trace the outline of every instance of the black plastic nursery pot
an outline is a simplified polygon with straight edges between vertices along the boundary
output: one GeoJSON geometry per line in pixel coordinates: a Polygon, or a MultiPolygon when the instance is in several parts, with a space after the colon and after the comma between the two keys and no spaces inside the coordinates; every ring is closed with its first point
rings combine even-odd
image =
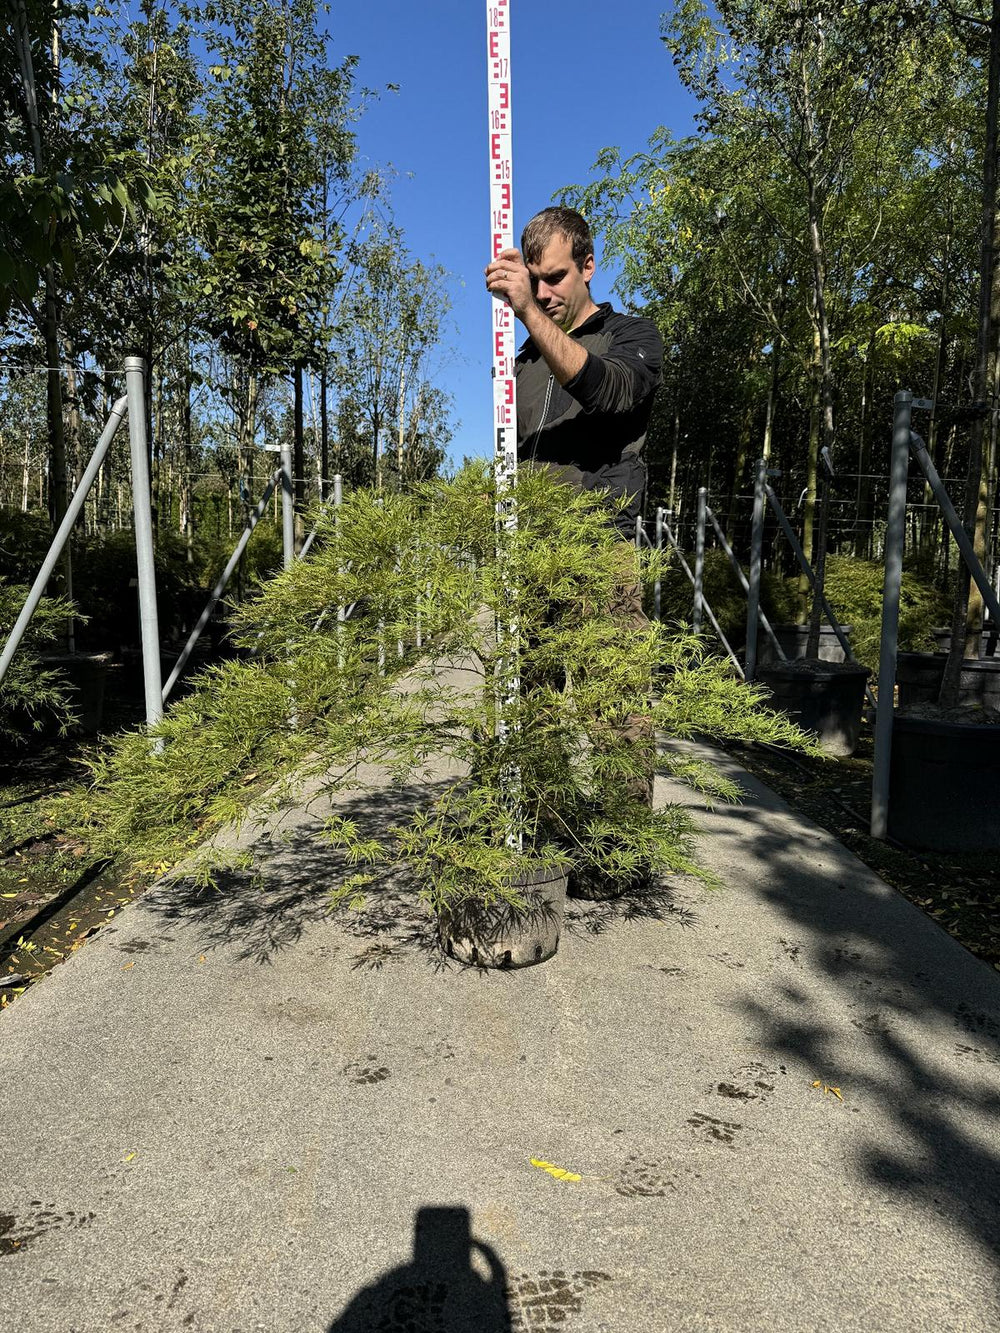
{"type": "MultiPolygon", "coordinates": [[[[896,676],[899,708],[905,709],[920,704],[937,702],[947,658],[946,653],[899,653],[896,676]]],[[[984,657],[979,659],[967,659],[962,664],[959,688],[958,705],[964,707],[978,705],[1000,712],[1000,657],[984,657]]]]}
{"type": "MultiPolygon", "coordinates": [[[[809,629],[808,625],[790,624],[771,625],[775,635],[787,659],[791,660],[805,659],[809,629]]],[[[826,662],[845,662],[844,649],[830,624],[821,624],[818,654],[819,660],[826,662]]],[[[757,659],[759,664],[768,664],[779,661],[770,638],[763,629],[759,627],[757,639],[757,659]]],[[[851,626],[842,625],[841,629],[849,641],[851,626]]]]}
{"type": "Polygon", "coordinates": [[[917,704],[935,703],[939,695],[946,658],[946,653],[901,652],[897,655],[896,672],[897,700],[900,708],[907,708],[917,704]]]}
{"type": "Polygon", "coordinates": [[[525,901],[525,908],[519,911],[505,902],[485,903],[472,897],[441,910],[439,914],[439,935],[442,948],[448,956],[469,965],[512,969],[544,962],[556,953],[561,932],[567,889],[567,874],[545,867],[528,873],[510,884],[525,901]]]}
{"type": "Polygon", "coordinates": [[[866,683],[870,673],[866,667],[852,662],[831,662],[814,659],[769,664],[759,670],[757,679],[771,691],[773,705],[785,713],[803,729],[816,735],[822,749],[831,756],[846,757],[854,753],[860,735],[866,683]]]}
{"type": "MultiPolygon", "coordinates": [[[[1000,656],[1000,629],[987,621],[981,632],[981,639],[980,654],[982,658],[1000,656]]],[[[937,646],[937,651],[946,653],[950,650],[952,634],[950,627],[941,627],[931,630],[937,646]]]]}
{"type": "Polygon", "coordinates": [[[908,847],[941,852],[979,852],[1000,850],[1000,725],[972,724],[895,715],[893,725],[888,812],[888,834],[908,847]]]}
{"type": "Polygon", "coordinates": [[[72,705],[78,717],[77,730],[91,736],[98,732],[102,723],[106,680],[112,654],[107,653],[43,654],[41,660],[45,667],[57,668],[67,679],[72,705]]]}
{"type": "Polygon", "coordinates": [[[648,865],[643,865],[629,876],[613,876],[589,866],[574,867],[569,873],[568,886],[568,897],[591,901],[610,901],[640,890],[649,885],[653,873],[648,865]]]}

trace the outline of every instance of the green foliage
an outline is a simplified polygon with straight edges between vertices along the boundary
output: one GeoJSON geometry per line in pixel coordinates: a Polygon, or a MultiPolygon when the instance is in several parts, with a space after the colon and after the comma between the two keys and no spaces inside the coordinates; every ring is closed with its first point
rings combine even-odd
{"type": "MultiPolygon", "coordinates": [[[[827,596],[840,622],[851,625],[851,647],[857,659],[874,671],[878,669],[881,633],[884,567],[881,563],[831,555],[828,560],[826,584],[827,596]]],[[[949,599],[933,584],[909,569],[904,569],[901,587],[898,640],[900,651],[934,651],[936,646],[931,631],[948,621],[949,599]]],[[[788,579],[784,588],[789,601],[794,597],[797,581],[788,579]]]]}
{"type": "MultiPolygon", "coordinates": [[[[158,751],[143,734],[120,737],[93,760],[93,784],[68,802],[102,854],[124,856],[147,867],[173,864],[197,841],[246,812],[266,781],[274,802],[287,798],[293,776],[321,775],[330,791],[364,788],[359,762],[382,765],[400,785],[411,781],[434,756],[459,776],[427,807],[376,841],[346,820],[333,820],[327,830],[355,868],[338,895],[355,900],[374,864],[400,855],[410,863],[428,900],[437,905],[470,895],[515,900],[509,877],[528,864],[579,865],[627,876],[641,864],[696,873],[688,817],[678,809],[649,811],[634,793],[644,767],[635,719],[674,735],[738,736],[808,747],[806,738],[705,653],[697,640],[615,614],[623,583],[635,579],[634,552],[618,540],[597,497],[571,493],[541,473],[523,472],[517,485],[518,531],[495,536],[493,479],[481,463],[407,494],[352,493],[338,511],[323,513],[314,554],[271,580],[236,615],[236,638],[258,658],[209,671],[157,729],[158,751]],[[511,638],[494,630],[514,614],[519,628],[521,692],[502,709],[507,732],[498,736],[500,685],[510,667],[511,638]],[[662,694],[652,699],[647,684],[662,669],[662,694]],[[414,627],[419,613],[425,648],[416,649],[414,627]],[[347,620],[338,620],[337,606],[354,607],[347,620]]],[[[686,767],[701,786],[725,798],[732,789],[686,767]]]]}
{"type": "MultiPolygon", "coordinates": [[[[826,594],[839,622],[850,627],[850,643],[856,659],[874,671],[878,669],[881,633],[884,566],[878,562],[860,560],[844,556],[829,556],[827,569],[826,594]]],[[[936,648],[931,629],[948,622],[948,597],[931,581],[912,568],[903,570],[900,601],[898,643],[900,651],[932,651],[936,648]]],[[[771,575],[765,579],[762,590],[762,605],[774,623],[795,623],[801,607],[797,576],[781,579],[771,575]]]]}
{"type": "MultiPolygon", "coordinates": [[[[729,641],[735,648],[744,641],[746,621],[746,596],[727,557],[721,549],[711,547],[704,552],[703,587],[705,596],[729,641]]],[[[661,577],[661,616],[666,624],[690,625],[693,603],[693,589],[690,581],[674,556],[667,561],[661,577]]],[[[693,570],[693,554],[687,553],[685,557],[693,570]]]]}
{"type": "MultiPolygon", "coordinates": [[[[53,725],[62,733],[73,723],[75,716],[65,678],[59,670],[44,664],[41,655],[43,649],[56,641],[60,634],[69,608],[65,600],[43,597],[0,686],[0,739],[17,744],[24,744],[32,732],[53,725]]],[[[0,642],[5,643],[27,598],[29,587],[0,581],[0,642]]]]}

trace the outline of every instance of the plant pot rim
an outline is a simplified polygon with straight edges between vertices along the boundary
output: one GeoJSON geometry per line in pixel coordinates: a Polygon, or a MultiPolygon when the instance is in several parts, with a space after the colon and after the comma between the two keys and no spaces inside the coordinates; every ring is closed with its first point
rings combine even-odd
{"type": "Polygon", "coordinates": [[[963,659],[961,669],[963,672],[967,670],[992,672],[990,671],[1000,670],[1000,657],[987,657],[983,658],[973,658],[963,659]]]}
{"type": "Polygon", "coordinates": [[[801,658],[785,662],[771,662],[759,667],[757,673],[761,678],[767,676],[790,679],[801,678],[816,680],[833,679],[839,677],[862,677],[866,679],[871,675],[870,669],[859,663],[853,661],[833,662],[817,658],[801,658]]]}
{"type": "Polygon", "coordinates": [[[1000,724],[928,718],[912,716],[904,712],[895,712],[893,719],[894,728],[900,728],[916,734],[928,736],[954,736],[957,732],[981,734],[993,733],[1000,739],[1000,724]]]}
{"type": "Polygon", "coordinates": [[[83,662],[100,665],[110,665],[115,657],[113,651],[108,650],[97,652],[92,652],[84,650],[73,653],[43,651],[39,655],[41,661],[47,664],[71,664],[77,662],[83,662]]]}
{"type": "MultiPolygon", "coordinates": [[[[771,626],[776,632],[780,630],[795,630],[808,631],[808,624],[800,622],[774,622],[771,626]]],[[[820,634],[836,634],[834,627],[827,622],[823,622],[820,626],[820,634]]],[[[852,623],[840,622],[839,627],[844,633],[848,633],[853,628],[852,623]]]]}

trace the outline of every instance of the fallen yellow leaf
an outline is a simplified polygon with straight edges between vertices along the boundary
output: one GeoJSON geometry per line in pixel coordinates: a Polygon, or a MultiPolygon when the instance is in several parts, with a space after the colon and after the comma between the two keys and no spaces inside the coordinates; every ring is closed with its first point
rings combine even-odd
{"type": "Polygon", "coordinates": [[[579,1175],[541,1159],[530,1159],[532,1165],[544,1171],[557,1179],[567,1181],[578,1182],[583,1178],[579,1175]]]}
{"type": "Polygon", "coordinates": [[[124,1156],[124,1162],[131,1162],[135,1158],[137,1154],[136,1150],[132,1150],[124,1156]]]}
{"type": "Polygon", "coordinates": [[[130,961],[130,962],[124,965],[120,970],[128,970],[134,967],[134,961],[130,961]]]}
{"type": "Polygon", "coordinates": [[[199,964],[200,963],[205,963],[206,961],[206,956],[204,955],[200,955],[198,959],[199,964]]]}

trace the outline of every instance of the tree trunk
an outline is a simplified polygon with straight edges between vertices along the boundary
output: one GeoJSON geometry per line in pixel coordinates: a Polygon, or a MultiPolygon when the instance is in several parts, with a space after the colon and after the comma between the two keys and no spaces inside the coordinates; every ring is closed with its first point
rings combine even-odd
{"type": "Polygon", "coordinates": [[[872,464],[872,449],[870,432],[868,428],[868,408],[873,389],[874,371],[873,363],[875,336],[873,331],[865,353],[860,408],[857,487],[854,532],[854,556],[859,559],[872,559],[873,491],[871,472],[872,464]]]}
{"type": "MultiPolygon", "coordinates": [[[[972,388],[974,402],[985,404],[994,371],[996,332],[1000,319],[1000,272],[995,260],[999,243],[997,205],[998,97],[1000,93],[1000,0],[993,0],[991,12],[981,219],[980,283],[976,354],[972,388]]],[[[958,700],[963,658],[979,657],[983,606],[981,595],[962,563],[960,567],[953,610],[951,645],[944,672],[939,700],[943,707],[954,707],[958,700]]],[[[988,466],[989,417],[985,412],[972,422],[965,503],[964,522],[973,540],[976,555],[985,563],[990,481],[988,466]]]]}
{"type": "Polygon", "coordinates": [[[328,371],[325,357],[320,372],[320,501],[325,502],[327,494],[327,486],[330,475],[329,468],[329,424],[328,401],[328,371]]]}

